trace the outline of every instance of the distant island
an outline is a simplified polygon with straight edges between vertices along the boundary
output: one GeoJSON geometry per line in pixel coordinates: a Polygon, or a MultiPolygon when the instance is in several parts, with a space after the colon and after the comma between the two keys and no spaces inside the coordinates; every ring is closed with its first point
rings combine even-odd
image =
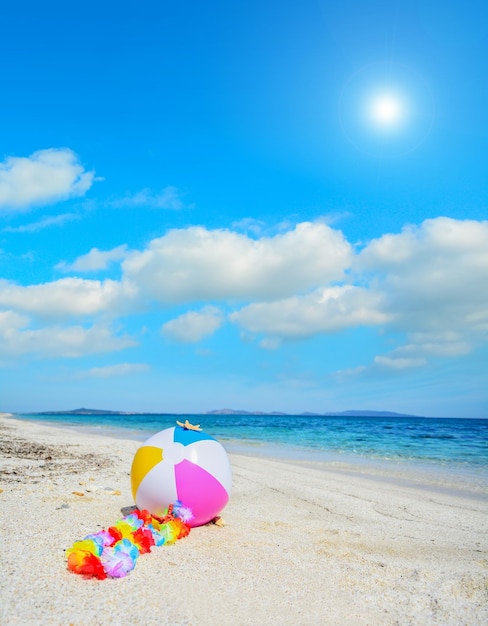
{"type": "Polygon", "coordinates": [[[421,417],[416,415],[399,413],[398,412],[380,411],[356,410],[349,410],[347,411],[331,413],[325,413],[322,415],[329,416],[347,416],[376,417],[421,417]]]}
{"type": "Polygon", "coordinates": [[[111,414],[117,415],[123,413],[116,411],[103,410],[93,409],[79,408],[81,409],[68,410],[64,411],[60,410],[52,411],[47,411],[32,413],[35,415],[94,415],[98,414],[102,415],[111,414]]]}
{"type": "MultiPolygon", "coordinates": [[[[293,413],[238,410],[223,408],[204,412],[196,415],[247,415],[280,416],[295,415],[315,417],[385,417],[420,417],[415,415],[384,411],[360,410],[350,410],[339,412],[329,412],[321,413],[305,412],[297,414],[293,413]]],[[[47,411],[32,413],[35,415],[118,415],[181,415],[177,413],[163,412],[135,412],[107,410],[83,408],[78,409],[62,411],[47,411]]]]}
{"type": "Polygon", "coordinates": [[[322,416],[353,417],[418,417],[420,416],[395,412],[383,411],[361,410],[350,410],[339,412],[327,412],[323,413],[307,412],[303,412],[298,414],[292,413],[251,411],[227,409],[216,410],[208,411],[204,414],[213,415],[271,415],[282,416],[291,415],[314,416],[318,417],[322,416]]]}

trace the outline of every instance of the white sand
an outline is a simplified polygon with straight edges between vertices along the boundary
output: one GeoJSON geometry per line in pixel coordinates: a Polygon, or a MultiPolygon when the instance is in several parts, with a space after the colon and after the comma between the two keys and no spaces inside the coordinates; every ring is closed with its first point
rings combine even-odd
{"type": "Polygon", "coordinates": [[[486,495],[457,494],[389,482],[370,476],[230,454],[235,482],[230,502],[222,515],[227,525],[223,529],[213,525],[193,529],[190,536],[172,546],[157,548],[140,558],[135,569],[125,578],[100,581],[75,575],[67,570],[64,552],[74,541],[116,522],[133,503],[129,482],[130,464],[139,442],[111,439],[4,417],[0,418],[1,449],[0,500],[1,538],[1,624],[84,626],[117,624],[166,625],[371,625],[394,624],[484,625],[488,623],[488,507],[486,495]]]}

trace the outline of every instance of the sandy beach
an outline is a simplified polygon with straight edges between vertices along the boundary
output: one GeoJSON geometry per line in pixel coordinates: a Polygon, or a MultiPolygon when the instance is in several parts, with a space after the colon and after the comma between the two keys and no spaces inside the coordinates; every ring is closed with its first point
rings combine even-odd
{"type": "Polygon", "coordinates": [[[93,580],[67,571],[65,551],[74,541],[114,523],[133,507],[129,476],[132,459],[139,443],[18,420],[3,414],[0,419],[1,459],[0,472],[1,566],[1,625],[104,625],[117,624],[166,625],[334,625],[431,624],[475,626],[488,623],[488,494],[454,492],[367,475],[358,472],[231,454],[233,490],[230,502],[222,514],[226,526],[209,525],[193,529],[188,538],[141,556],[135,569],[124,579],[93,580]]]}

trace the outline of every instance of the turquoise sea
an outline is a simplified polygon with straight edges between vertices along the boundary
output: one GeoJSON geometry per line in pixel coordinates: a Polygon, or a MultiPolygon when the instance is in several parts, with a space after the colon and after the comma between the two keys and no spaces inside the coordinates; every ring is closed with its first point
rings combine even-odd
{"type": "Polygon", "coordinates": [[[22,419],[44,421],[61,426],[92,431],[117,437],[144,440],[154,433],[186,419],[201,426],[206,432],[221,441],[228,451],[304,461],[359,463],[365,464],[378,463],[392,467],[404,461],[419,467],[436,467],[488,476],[488,419],[423,418],[417,417],[362,417],[290,415],[234,415],[102,414],[87,415],[59,414],[30,415],[16,415],[22,419]]]}

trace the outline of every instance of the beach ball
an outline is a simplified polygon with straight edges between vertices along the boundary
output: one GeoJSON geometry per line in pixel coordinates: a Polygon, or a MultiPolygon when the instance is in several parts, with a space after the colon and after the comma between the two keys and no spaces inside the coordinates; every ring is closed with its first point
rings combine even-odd
{"type": "Polygon", "coordinates": [[[193,527],[206,524],[218,515],[228,502],[231,489],[232,477],[229,459],[223,446],[215,438],[186,422],[186,425],[180,425],[163,430],[152,436],[141,445],[134,457],[131,470],[131,486],[134,499],[138,508],[149,510],[153,515],[163,517],[168,506],[178,500],[192,511],[193,518],[188,524],[193,527]]]}

